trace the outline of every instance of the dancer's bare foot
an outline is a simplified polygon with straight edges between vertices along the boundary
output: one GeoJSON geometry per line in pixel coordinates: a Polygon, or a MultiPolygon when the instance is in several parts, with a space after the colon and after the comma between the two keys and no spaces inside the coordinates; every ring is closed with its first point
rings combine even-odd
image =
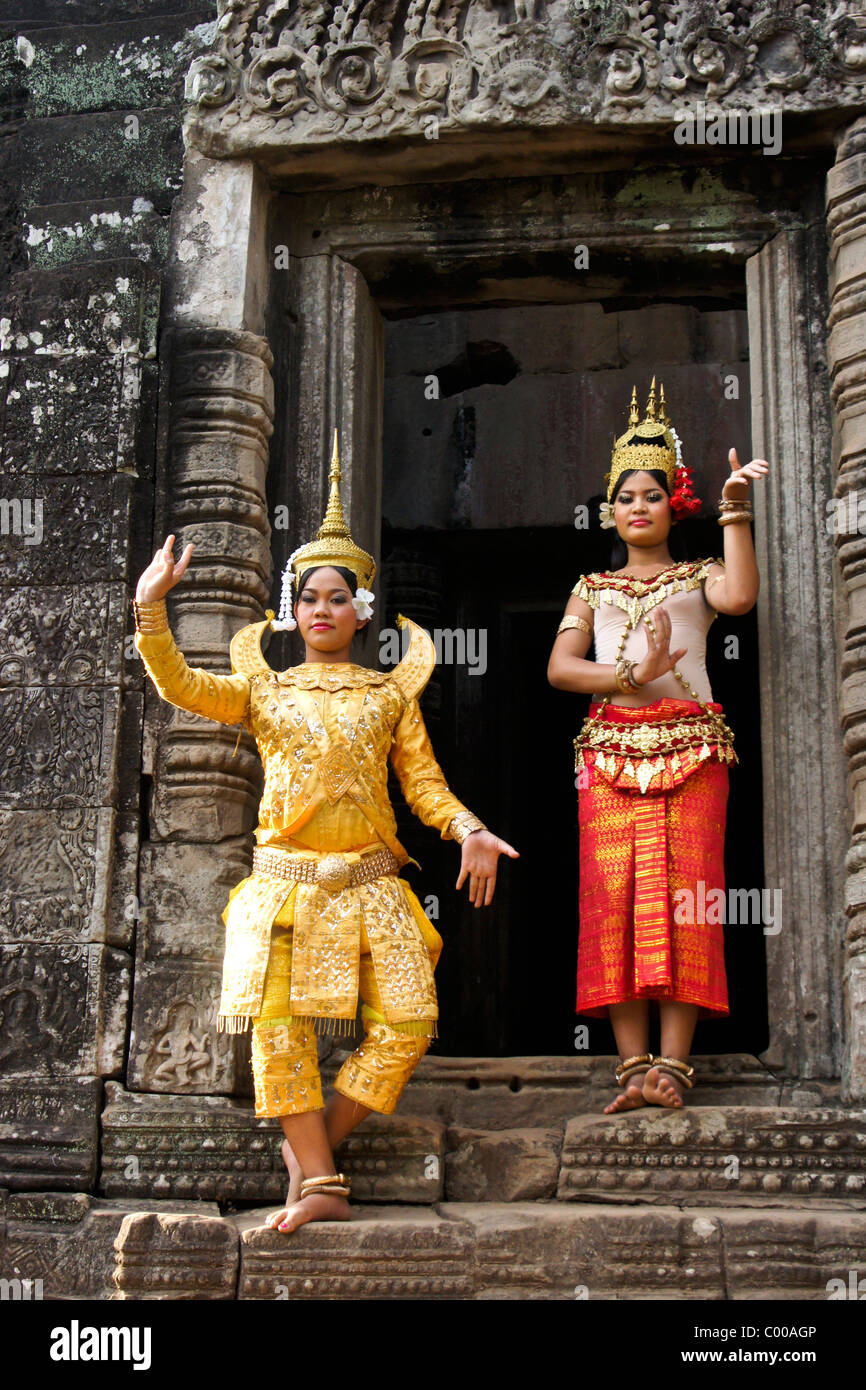
{"type": "Polygon", "coordinates": [[[276,1228],[284,1218],[286,1210],[298,1200],[303,1179],[303,1172],[287,1139],[284,1139],[281,1146],[281,1153],[289,1175],[289,1184],[284,1208],[270,1216],[265,1223],[269,1228],[276,1228]]]}
{"type": "Polygon", "coordinates": [[[604,1110],[605,1114],[617,1113],[643,1107],[647,1104],[643,1092],[644,1074],[640,1073],[630,1077],[625,1088],[621,1092],[604,1110]]]}
{"type": "Polygon", "coordinates": [[[312,1194],[287,1207],[284,1211],[277,1214],[277,1219],[270,1219],[267,1224],[274,1225],[282,1232],[292,1232],[307,1222],[324,1221],[343,1221],[351,1219],[351,1209],[345,1197],[320,1194],[312,1194]]]}
{"type": "Polygon", "coordinates": [[[667,1108],[681,1108],[683,1104],[683,1084],[680,1080],[670,1073],[662,1071],[657,1067],[652,1067],[645,1075],[642,1093],[645,1103],[657,1105],[667,1108]]]}

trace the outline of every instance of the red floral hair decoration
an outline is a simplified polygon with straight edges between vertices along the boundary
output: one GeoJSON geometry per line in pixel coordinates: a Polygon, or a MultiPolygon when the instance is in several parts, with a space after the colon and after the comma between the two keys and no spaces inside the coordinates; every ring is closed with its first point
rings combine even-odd
{"type": "Polygon", "coordinates": [[[693,469],[685,464],[682,459],[682,444],[676,432],[671,426],[670,432],[674,440],[676,453],[675,487],[670,499],[671,514],[678,520],[695,514],[701,509],[702,501],[694,494],[693,481],[693,469]]]}

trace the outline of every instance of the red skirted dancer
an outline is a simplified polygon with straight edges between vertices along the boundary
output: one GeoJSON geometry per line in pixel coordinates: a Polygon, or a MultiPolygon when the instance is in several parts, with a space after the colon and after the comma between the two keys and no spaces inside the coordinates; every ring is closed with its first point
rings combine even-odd
{"type": "Polygon", "coordinates": [[[688,1062],[697,1017],[728,1014],[722,925],[706,906],[721,901],[716,890],[724,890],[723,855],[729,764],[735,760],[732,734],[712,696],[705,665],[706,635],[717,612],[739,615],[753,608],[760,584],[751,533],[750,481],[767,475],[768,462],[757,458],[741,468],[734,448],[729,453],[731,472],[723,487],[719,524],[725,527],[723,560],[675,561],[667,547],[672,524],[700,508],[677,436],[653,380],[643,421],[633,389],[628,430],[614,444],[601,525],[618,530],[612,570],[583,576],[572,591],[551,654],[547,677],[555,687],[594,695],[587,719],[575,743],[579,793],[580,859],[580,924],[577,983],[577,1013],[611,1017],[621,1060],[615,1074],[622,1093],[605,1109],[608,1114],[652,1104],[679,1108],[695,1074],[688,1062]],[[661,1056],[649,1053],[649,1000],[658,1000],[661,1019],[661,1056]],[[585,658],[594,639],[595,661],[585,658]]]}

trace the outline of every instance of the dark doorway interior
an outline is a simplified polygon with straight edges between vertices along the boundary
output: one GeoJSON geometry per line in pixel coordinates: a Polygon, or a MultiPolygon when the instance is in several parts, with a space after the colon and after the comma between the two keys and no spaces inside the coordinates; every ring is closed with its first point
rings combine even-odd
{"type": "MultiPolygon", "coordinates": [[[[473,675],[466,664],[442,663],[422,705],[436,753],[453,789],[490,827],[521,850],[521,859],[504,866],[493,907],[477,911],[453,891],[460,859],[455,845],[436,839],[403,809],[400,827],[404,843],[424,869],[408,871],[423,901],[435,894],[445,948],[437,975],[442,1013],[439,1052],[446,1055],[575,1055],[575,1025],[588,1025],[590,1055],[616,1051],[607,1021],[576,1018],[574,1006],[578,919],[577,806],[572,743],[589,701],[552,689],[545,678],[550,646],[568,594],[579,573],[609,567],[608,539],[601,533],[562,528],[506,530],[397,531],[385,528],[382,553],[390,624],[401,610],[425,625],[487,633],[486,672],[473,675]]],[[[709,632],[708,665],[712,686],[735,733],[740,764],[732,770],[725,866],[729,886],[763,886],[761,781],[756,620],[753,613],[737,620],[719,616],[709,632]],[[738,656],[728,660],[724,653],[728,636],[739,639],[738,656]]],[[[699,1053],[760,1052],[767,1044],[765,944],[761,926],[729,926],[725,933],[731,1017],[699,1024],[694,1050],[699,1053]]],[[[710,520],[689,525],[686,544],[692,557],[720,554],[720,529],[710,520]]]]}

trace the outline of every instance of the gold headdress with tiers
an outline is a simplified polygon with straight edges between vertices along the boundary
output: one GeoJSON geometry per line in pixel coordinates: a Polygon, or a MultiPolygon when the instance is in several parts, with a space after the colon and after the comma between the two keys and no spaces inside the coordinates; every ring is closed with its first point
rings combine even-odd
{"type": "Polygon", "coordinates": [[[640,421],[636,385],[633,389],[629,414],[629,429],[614,442],[611,460],[611,470],[604,476],[607,487],[607,502],[610,503],[619,477],[623,472],[636,469],[663,470],[667,475],[670,494],[674,492],[677,469],[681,462],[681,451],[678,438],[667,415],[663,384],[661,385],[659,403],[656,402],[656,380],[653,376],[644,419],[640,421]]]}
{"type": "Polygon", "coordinates": [[[299,547],[289,558],[283,574],[279,618],[271,621],[274,630],[293,630],[296,626],[292,613],[292,589],[299,581],[304,572],[314,567],[328,566],[348,568],[355,576],[358,587],[357,597],[362,600],[368,594],[368,602],[373,601],[367,590],[376,572],[376,566],[372,556],[360,548],[352,539],[343,510],[340,495],[341,472],[338,445],[338,433],[335,428],[333,449],[329,476],[330,490],[325,516],[314,540],[299,547]]]}

